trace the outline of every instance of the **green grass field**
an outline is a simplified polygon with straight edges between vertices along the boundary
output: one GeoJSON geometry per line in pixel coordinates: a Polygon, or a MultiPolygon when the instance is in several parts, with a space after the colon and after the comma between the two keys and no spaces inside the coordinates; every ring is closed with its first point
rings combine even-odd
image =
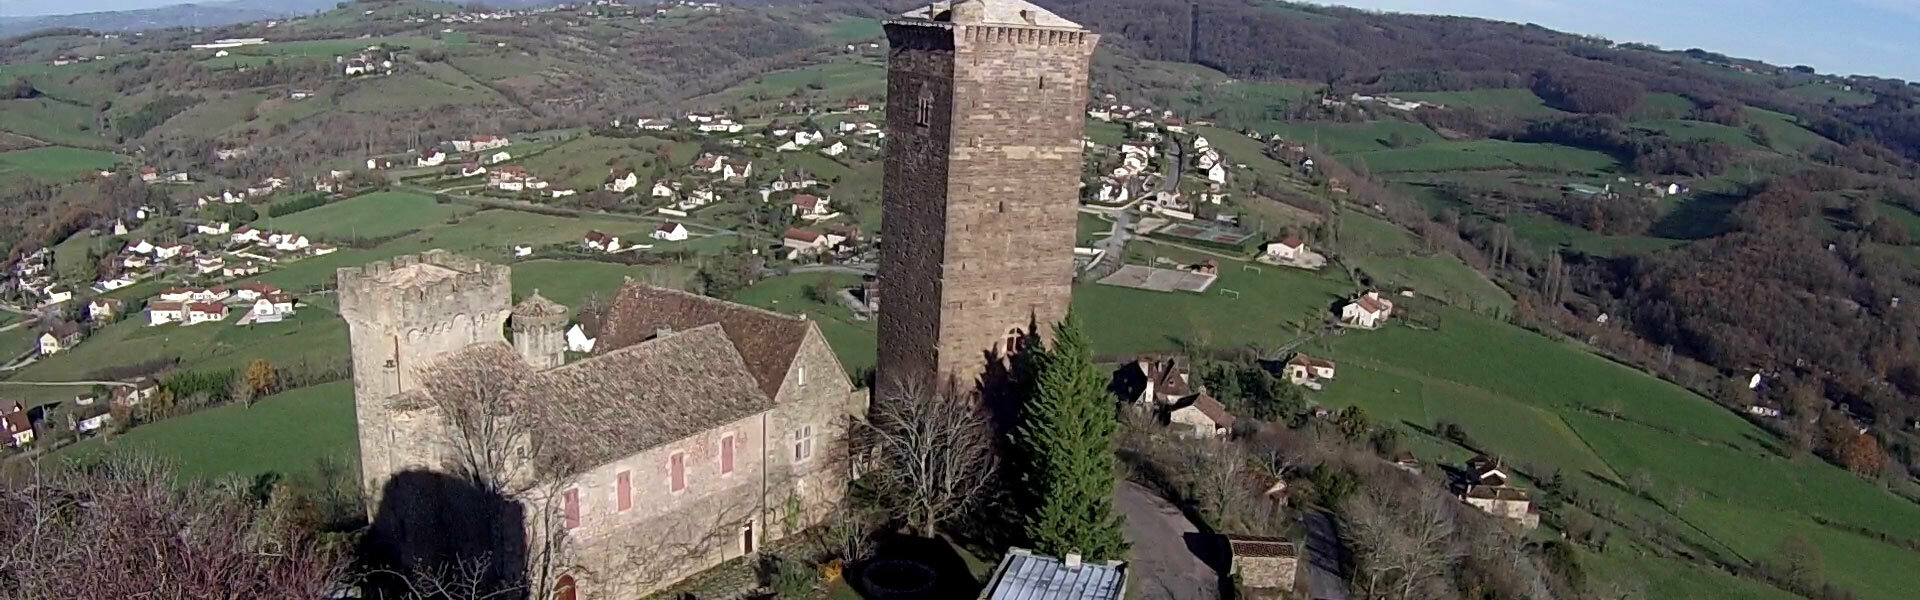
{"type": "Polygon", "coordinates": [[[406,231],[422,229],[443,223],[446,219],[463,211],[463,205],[436,203],[433,197],[421,194],[389,191],[373,193],[324,205],[282,217],[264,217],[254,223],[255,227],[278,231],[286,231],[327,238],[366,238],[387,236],[406,231]]]}
{"type": "Polygon", "coordinates": [[[0,130],[27,136],[49,143],[95,148],[105,146],[108,142],[98,129],[98,112],[91,108],[46,98],[0,100],[0,130]]]}
{"type": "Polygon", "coordinates": [[[1373,173],[1430,171],[1517,169],[1535,169],[1562,172],[1612,172],[1619,168],[1618,160],[1604,153],[1554,144],[1522,143],[1494,139],[1429,143],[1412,148],[1366,152],[1348,156],[1362,158],[1373,173]]]}
{"type": "Polygon", "coordinates": [[[1641,120],[1677,119],[1685,117],[1694,107],[1694,103],[1686,97],[1671,93],[1661,92],[1646,95],[1641,102],[1629,115],[1632,119],[1641,120]]]}
{"type": "Polygon", "coordinates": [[[877,98],[885,95],[885,70],[877,64],[848,62],[832,62],[823,64],[768,73],[715,94],[704,96],[694,101],[702,105],[756,104],[798,96],[813,99],[830,106],[837,106],[840,101],[850,97],[866,97],[877,98]]]}
{"type": "Polygon", "coordinates": [[[1776,150],[1807,152],[1831,141],[1799,124],[1797,118],[1786,114],[1747,106],[1746,112],[1750,122],[1759,124],[1771,139],[1772,145],[1776,150]]]}
{"type": "MultiPolygon", "coordinates": [[[[452,83],[421,72],[402,72],[387,76],[361,78],[349,82],[339,101],[339,109],[355,112],[379,113],[450,106],[502,106],[506,104],[496,93],[467,78],[468,85],[452,83]]],[[[445,67],[447,71],[458,73],[451,67],[445,67]]]]}
{"type": "Polygon", "coordinates": [[[1423,295],[1444,299],[1453,304],[1488,310],[1505,311],[1513,305],[1512,298],[1486,277],[1450,255],[1427,253],[1417,247],[1409,232],[1389,222],[1364,213],[1350,212],[1342,215],[1340,223],[1340,258],[1374,277],[1374,287],[1385,289],[1408,287],[1423,295]]]}
{"type": "Polygon", "coordinates": [[[574,189],[598,189],[609,180],[609,171],[617,168],[634,169],[642,179],[642,191],[651,183],[653,165],[660,162],[668,175],[674,174],[680,169],[670,156],[662,163],[659,148],[672,146],[668,141],[651,138],[622,139],[584,135],[518,162],[531,173],[539,176],[560,187],[574,189]]]}
{"type": "Polygon", "coordinates": [[[692,270],[685,268],[630,265],[585,261],[536,260],[514,264],[511,269],[515,296],[523,298],[537,291],[543,296],[567,306],[577,313],[590,296],[608,300],[628,278],[666,287],[683,288],[691,278],[692,270]]]}
{"type": "Polygon", "coordinates": [[[1708,122],[1679,119],[1665,119],[1633,122],[1634,127],[1664,134],[1678,140],[1702,139],[1724,143],[1737,150],[1756,150],[1761,148],[1753,139],[1746,130],[1708,122]]]}
{"type": "Polygon", "coordinates": [[[821,285],[831,293],[859,284],[858,276],[836,273],[804,273],[772,278],[741,291],[734,301],[789,314],[804,315],[816,323],[849,374],[856,374],[873,366],[876,355],[876,330],[873,322],[856,320],[850,310],[838,304],[824,304],[808,299],[805,289],[810,285],[821,285]]]}
{"type": "Polygon", "coordinates": [[[48,183],[75,180],[97,171],[115,167],[121,160],[120,156],[108,152],[61,146],[48,146],[0,153],[0,185],[8,182],[30,180],[48,183]]]}
{"type": "Polygon", "coordinates": [[[334,313],[315,307],[305,307],[294,317],[280,323],[248,327],[233,326],[237,316],[220,323],[207,323],[185,327],[176,325],[148,327],[144,315],[135,315],[101,329],[72,350],[50,356],[18,371],[15,378],[25,381],[66,381],[90,379],[103,369],[161,359],[178,359],[184,369],[238,369],[256,357],[279,363],[344,356],[347,348],[345,324],[334,313]]]}
{"type": "Polygon", "coordinates": [[[1808,83],[1783,90],[1785,93],[1805,99],[1823,103],[1831,103],[1844,106],[1872,104],[1875,100],[1874,94],[1862,91],[1847,89],[1835,84],[1821,83],[1808,83]]]}
{"type": "Polygon", "coordinates": [[[1472,107],[1524,118],[1555,117],[1566,113],[1549,106],[1530,90],[1521,88],[1507,89],[1488,89],[1465,91],[1427,92],[1398,92],[1390,94],[1400,98],[1441,104],[1448,107],[1472,107]]]}
{"type": "Polygon", "coordinates": [[[106,451],[139,451],[173,460],[182,476],[215,479],[233,476],[250,477],[266,473],[293,474],[311,471],[323,456],[353,468],[359,464],[351,381],[339,381],[258,399],[252,406],[234,404],[213,408],[193,415],[146,424],[119,435],[90,439],[62,450],[58,456],[79,457],[106,451]]]}
{"type": "Polygon", "coordinates": [[[1348,154],[1393,149],[1390,141],[1397,132],[1405,143],[1415,145],[1443,141],[1439,135],[1422,125],[1401,121],[1376,121],[1361,123],[1316,122],[1301,122],[1275,123],[1256,127],[1265,133],[1277,134],[1296,142],[1314,146],[1333,154],[1348,154]]]}
{"type": "Polygon", "coordinates": [[[165,136],[200,136],[230,128],[248,121],[250,115],[258,118],[254,108],[265,98],[261,94],[235,93],[222,97],[211,98],[167,120],[149,133],[165,136]]]}

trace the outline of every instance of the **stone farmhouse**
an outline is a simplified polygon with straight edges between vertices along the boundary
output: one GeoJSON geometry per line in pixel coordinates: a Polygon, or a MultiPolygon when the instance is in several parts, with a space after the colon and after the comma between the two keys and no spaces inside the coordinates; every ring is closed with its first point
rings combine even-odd
{"type": "Polygon", "coordinates": [[[1258,598],[1282,598],[1291,597],[1299,569],[1299,557],[1296,545],[1290,540],[1280,538],[1244,535],[1227,535],[1226,539],[1231,556],[1230,574],[1238,579],[1247,596],[1258,598]]]}
{"type": "Polygon", "coordinates": [[[1540,516],[1532,506],[1530,491],[1510,485],[1511,478],[1505,471],[1505,465],[1500,459],[1481,455],[1470,458],[1466,465],[1464,481],[1459,483],[1460,497],[1466,503],[1494,516],[1513,521],[1528,529],[1537,528],[1540,516]]]}
{"type": "Polygon", "coordinates": [[[637,598],[726,560],[754,554],[764,545],[819,522],[844,495],[849,474],[843,446],[849,419],[863,414],[867,395],[853,385],[814,322],[683,292],[627,282],[597,319],[592,355],[566,363],[568,310],[536,293],[512,306],[509,268],[436,250],[339,271],[340,307],[351,336],[362,476],[371,495],[372,539],[399,564],[479,556],[499,556],[532,586],[569,599],[637,598]],[[522,433],[489,464],[464,451],[487,430],[480,423],[507,423],[522,433]],[[474,465],[494,465],[500,489],[472,489],[474,465]],[[502,334],[511,320],[511,344],[502,334]]]}

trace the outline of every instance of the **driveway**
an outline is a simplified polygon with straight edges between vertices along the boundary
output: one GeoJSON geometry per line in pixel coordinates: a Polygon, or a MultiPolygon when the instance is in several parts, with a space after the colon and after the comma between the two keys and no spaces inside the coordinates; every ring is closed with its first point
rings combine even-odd
{"type": "Polygon", "coordinates": [[[1220,597],[1220,575],[1193,550],[1207,547],[1213,536],[1201,533],[1178,509],[1146,488],[1132,482],[1122,482],[1116,489],[1116,507],[1126,519],[1125,536],[1131,546],[1129,556],[1129,599],[1152,600],[1214,600],[1220,597]]]}

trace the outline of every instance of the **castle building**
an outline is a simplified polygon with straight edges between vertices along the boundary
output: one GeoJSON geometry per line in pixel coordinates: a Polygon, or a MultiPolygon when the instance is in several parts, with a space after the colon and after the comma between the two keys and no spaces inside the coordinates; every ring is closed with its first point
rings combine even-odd
{"type": "Polygon", "coordinates": [[[436,250],[338,271],[341,313],[350,326],[362,477],[371,496],[371,534],[384,559],[405,570],[485,561],[491,579],[527,587],[536,598],[620,599],[641,597],[722,562],[754,554],[765,544],[816,523],[844,496],[848,477],[844,443],[849,418],[863,412],[866,403],[812,321],[677,291],[627,283],[597,320],[595,353],[566,364],[563,334],[569,310],[537,294],[512,306],[509,268],[436,250]]]}
{"type": "Polygon", "coordinates": [[[1022,0],[968,0],[925,6],[883,22],[890,45],[885,131],[888,142],[883,193],[883,244],[879,275],[889,295],[878,319],[881,390],[896,382],[943,380],[968,385],[979,383],[988,366],[1012,352],[1034,323],[1045,329],[1065,316],[1070,301],[1089,66],[1099,35],[1022,0]]]}

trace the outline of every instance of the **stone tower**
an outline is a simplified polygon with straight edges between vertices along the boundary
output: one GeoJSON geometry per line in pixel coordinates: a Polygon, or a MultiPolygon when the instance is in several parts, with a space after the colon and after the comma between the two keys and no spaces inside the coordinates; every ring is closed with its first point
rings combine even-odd
{"type": "Polygon", "coordinates": [[[533,294],[513,307],[510,323],[513,344],[520,357],[536,370],[547,370],[564,364],[566,347],[564,332],[569,317],[568,308],[541,296],[536,289],[533,294]]]}
{"type": "Polygon", "coordinates": [[[883,194],[883,247],[879,272],[886,296],[878,322],[880,385],[935,375],[970,386],[1036,322],[1044,329],[1065,316],[1070,300],[1090,61],[1099,37],[1074,23],[1021,0],[966,0],[929,5],[883,22],[890,45],[885,131],[888,143],[883,194]]]}
{"type": "Polygon", "coordinates": [[[437,467],[434,446],[438,421],[396,408],[388,399],[416,388],[419,371],[438,356],[478,343],[505,343],[503,332],[511,301],[510,269],[439,250],[337,270],[340,313],[349,327],[363,488],[377,499],[387,478],[410,467],[437,467]]]}

